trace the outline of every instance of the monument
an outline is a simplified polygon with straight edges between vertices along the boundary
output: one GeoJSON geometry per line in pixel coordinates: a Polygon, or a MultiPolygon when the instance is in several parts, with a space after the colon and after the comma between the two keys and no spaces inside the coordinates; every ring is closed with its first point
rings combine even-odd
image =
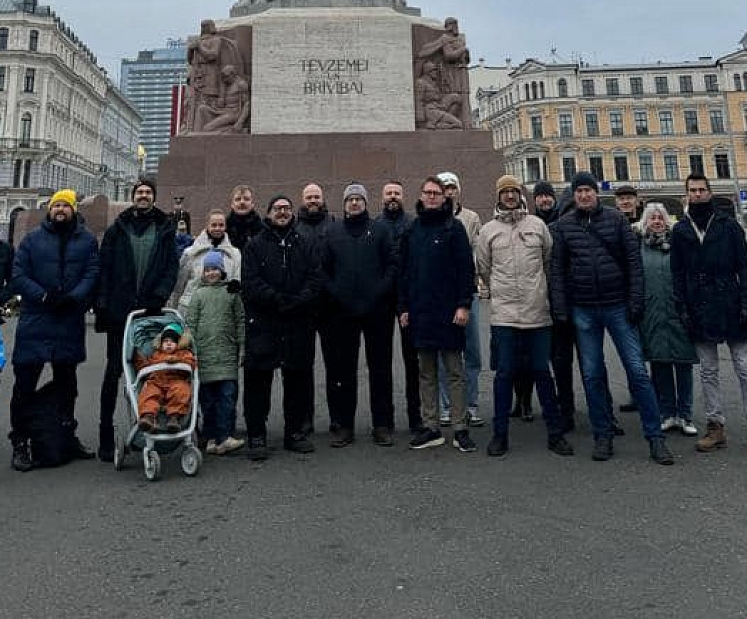
{"type": "Polygon", "coordinates": [[[159,167],[159,196],[189,195],[192,205],[204,205],[204,210],[226,205],[231,187],[242,182],[255,186],[261,202],[280,190],[296,199],[302,184],[314,180],[325,188],[330,209],[341,210],[341,189],[353,179],[365,183],[375,196],[379,187],[394,177],[403,180],[409,201],[415,202],[420,181],[427,175],[446,170],[455,171],[462,180],[466,203],[485,212],[492,210],[494,180],[503,173],[502,161],[492,146],[491,133],[471,129],[467,67],[470,60],[466,39],[454,17],[442,23],[421,16],[419,9],[408,7],[404,0],[242,0],[233,5],[228,19],[204,19],[199,34],[188,42],[189,77],[183,125],[159,167]]]}

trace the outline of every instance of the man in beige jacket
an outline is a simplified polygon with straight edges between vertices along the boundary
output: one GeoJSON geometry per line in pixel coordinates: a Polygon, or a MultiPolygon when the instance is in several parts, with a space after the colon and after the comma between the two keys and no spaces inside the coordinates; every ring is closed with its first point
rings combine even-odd
{"type": "Polygon", "coordinates": [[[565,427],[559,412],[554,382],[549,369],[552,318],[550,313],[547,277],[552,247],[552,238],[548,229],[541,219],[528,213],[521,199],[522,189],[520,182],[513,176],[506,175],[497,180],[496,187],[497,202],[494,219],[483,226],[479,234],[476,252],[478,272],[489,287],[491,300],[491,364],[495,365],[493,437],[488,446],[488,456],[504,456],[508,450],[508,425],[512,402],[514,374],[517,370],[518,351],[525,352],[532,366],[526,369],[532,372],[548,433],[548,449],[562,456],[573,455],[573,447],[564,439],[565,427]]]}

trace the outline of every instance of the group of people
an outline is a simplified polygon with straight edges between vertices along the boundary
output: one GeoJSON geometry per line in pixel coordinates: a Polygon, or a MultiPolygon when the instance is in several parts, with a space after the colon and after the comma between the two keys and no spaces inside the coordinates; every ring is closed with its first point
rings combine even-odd
{"type": "MultiPolygon", "coordinates": [[[[700,361],[707,427],[696,448],[708,452],[727,445],[720,402],[717,345],[726,340],[747,403],[747,246],[741,225],[714,208],[708,179],[694,173],[686,180],[687,214],[674,226],[663,204],[648,204],[639,222],[628,211],[601,206],[596,178],[583,171],[573,178],[567,203],[560,204],[550,183],[535,183],[531,215],[526,190],[513,175],[497,179],[493,218],[483,226],[476,212],[462,206],[460,180],[447,171],[423,179],[413,214],[406,212],[403,184],[392,180],[382,187],[380,214],[371,214],[367,188],[355,182],[344,188],[342,217],[330,215],[321,186],[312,182],[302,189],[299,209],[285,194],[271,198],[262,217],[251,186],[239,185],[231,192],[228,215],[219,209],[209,211],[204,228],[179,257],[173,219],[156,206],[156,185],[144,178],[133,186],[132,203],[105,232],[100,248],[78,215],[74,191],[61,190],[50,199],[47,219],[23,239],[14,258],[0,245],[0,270],[5,266],[6,287],[22,297],[12,361],[15,374],[11,407],[12,467],[25,472],[33,467],[29,405],[45,362],[51,364],[62,413],[74,424],[77,365],[85,359],[85,312],[93,306],[96,331],[106,333],[106,366],[101,390],[98,458],[106,462],[114,459],[113,416],[117,401],[126,318],[135,308],[157,316],[168,305],[184,316],[189,334],[172,324],[159,336],[154,362],[195,362],[176,351],[192,348],[200,374],[201,434],[207,453],[222,455],[245,446],[235,433],[239,378],[243,373],[243,408],[248,458],[260,461],[268,457],[267,427],[275,369],[283,381],[284,449],[312,453],[315,424],[314,363],[318,333],[325,370],[331,447],[342,448],[354,442],[360,342],[364,339],[369,386],[372,442],[384,448],[395,444],[392,363],[395,325],[399,328],[412,450],[444,445],[443,427],[453,426],[451,444],[462,453],[477,450],[468,428],[484,424],[478,412],[480,357],[478,280],[490,291],[490,358],[493,371],[493,432],[486,453],[499,458],[509,451],[509,417],[519,414],[528,420],[526,399],[535,387],[546,425],[548,450],[565,457],[575,452],[565,436],[574,428],[573,349],[577,350],[593,438],[593,460],[607,460],[613,456],[613,436],[622,432],[613,411],[603,348],[608,331],[621,359],[652,459],[661,465],[675,462],[663,434],[673,428],[693,436],[692,365],[700,361]]],[[[158,430],[159,394],[168,390],[164,384],[142,397],[139,425],[144,432],[158,430]]],[[[186,408],[183,396],[177,409],[167,410],[167,431],[179,431],[186,408]]],[[[75,457],[92,458],[95,454],[75,439],[75,457]]],[[[618,205],[635,189],[619,188],[618,205]]]]}

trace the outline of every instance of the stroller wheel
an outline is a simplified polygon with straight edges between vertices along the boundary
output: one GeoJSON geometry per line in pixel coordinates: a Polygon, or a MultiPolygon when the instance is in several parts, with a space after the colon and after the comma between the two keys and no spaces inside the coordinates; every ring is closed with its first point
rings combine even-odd
{"type": "Polygon", "coordinates": [[[154,450],[147,448],[143,450],[144,468],[146,477],[150,482],[159,479],[161,471],[161,462],[159,454],[154,450]]]}
{"type": "Polygon", "coordinates": [[[194,446],[188,446],[183,451],[181,457],[181,466],[184,473],[189,476],[196,476],[202,463],[202,455],[198,448],[194,446]]]}
{"type": "Polygon", "coordinates": [[[124,467],[124,463],[126,455],[125,439],[118,432],[115,436],[114,463],[115,470],[120,471],[124,467]]]}

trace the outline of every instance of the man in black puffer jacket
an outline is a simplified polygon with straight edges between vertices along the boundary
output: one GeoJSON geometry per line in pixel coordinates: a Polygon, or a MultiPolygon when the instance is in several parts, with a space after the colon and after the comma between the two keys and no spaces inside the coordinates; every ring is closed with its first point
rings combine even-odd
{"type": "Polygon", "coordinates": [[[326,365],[327,397],[332,427],[331,447],[343,447],[354,441],[354,421],[357,402],[357,368],[361,334],[364,338],[369,378],[374,443],[381,446],[392,446],[394,421],[392,382],[392,343],[388,303],[394,287],[397,267],[397,254],[394,239],[385,225],[370,218],[367,208],[367,191],[361,184],[353,183],[344,190],[344,219],[330,225],[322,254],[322,266],[326,277],[327,309],[329,321],[326,365]]]}
{"type": "Polygon", "coordinates": [[[629,386],[638,404],[644,436],[649,441],[651,457],[659,464],[673,464],[673,457],[667,446],[660,427],[660,415],[654,390],[648,375],[636,326],[643,314],[643,276],[639,243],[623,214],[616,210],[604,208],[599,202],[597,181],[589,172],[579,172],[571,182],[576,209],[563,216],[554,224],[550,287],[552,312],[555,321],[572,321],[576,326],[583,381],[594,438],[593,460],[609,460],[613,454],[613,432],[605,398],[605,370],[603,348],[605,330],[609,331],[628,376],[629,386]]]}

